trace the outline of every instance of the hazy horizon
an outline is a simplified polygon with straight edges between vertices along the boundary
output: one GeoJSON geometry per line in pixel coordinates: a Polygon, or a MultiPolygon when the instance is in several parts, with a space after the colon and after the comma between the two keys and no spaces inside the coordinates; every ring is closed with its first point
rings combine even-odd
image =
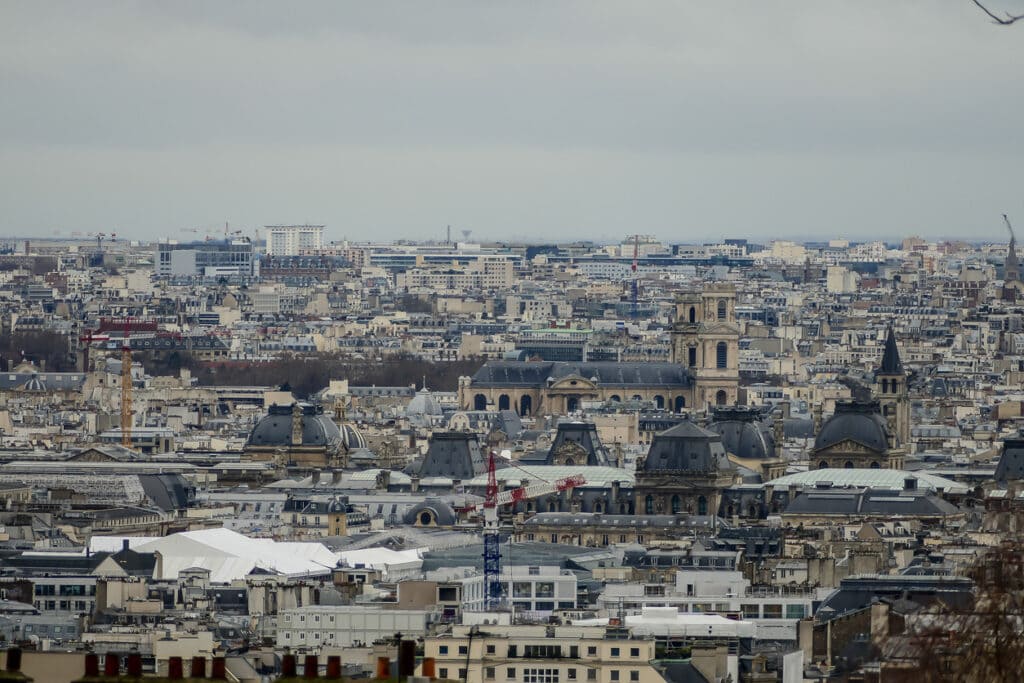
{"type": "MultiPolygon", "coordinates": [[[[6,95],[0,102],[0,236],[38,237],[102,231],[133,239],[191,239],[186,227],[218,234],[226,221],[249,232],[268,223],[326,223],[326,240],[443,239],[448,224],[455,239],[470,228],[473,241],[616,241],[636,231],[671,243],[702,243],[730,236],[754,241],[898,240],[908,236],[1005,242],[1002,212],[1024,224],[1020,163],[1024,140],[1018,129],[1024,94],[1013,86],[1024,26],[997,27],[968,0],[941,3],[832,0],[823,2],[611,3],[370,3],[177,2],[5,3],[0,7],[0,65],[6,95]]],[[[1024,12],[1024,0],[1000,0],[993,9],[1024,12]]]]}

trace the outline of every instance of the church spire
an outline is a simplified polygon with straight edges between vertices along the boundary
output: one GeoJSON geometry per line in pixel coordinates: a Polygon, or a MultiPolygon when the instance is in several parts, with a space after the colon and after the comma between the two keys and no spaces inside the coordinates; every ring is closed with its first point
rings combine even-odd
{"type": "Polygon", "coordinates": [[[881,365],[879,370],[879,374],[892,375],[903,375],[904,371],[896,343],[895,334],[892,325],[890,324],[887,331],[887,335],[881,365]]]}

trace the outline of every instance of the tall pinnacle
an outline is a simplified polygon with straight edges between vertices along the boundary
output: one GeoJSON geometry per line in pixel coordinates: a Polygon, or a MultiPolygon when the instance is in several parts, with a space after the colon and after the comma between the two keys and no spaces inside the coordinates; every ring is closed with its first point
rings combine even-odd
{"type": "Polygon", "coordinates": [[[902,375],[904,372],[898,349],[896,343],[895,334],[891,324],[889,324],[887,334],[881,365],[877,374],[894,375],[902,375]]]}

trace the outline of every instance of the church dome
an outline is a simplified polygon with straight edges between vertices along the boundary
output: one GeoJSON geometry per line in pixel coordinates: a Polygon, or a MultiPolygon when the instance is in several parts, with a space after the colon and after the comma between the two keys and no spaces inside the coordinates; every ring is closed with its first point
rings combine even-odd
{"type": "Polygon", "coordinates": [[[346,449],[350,451],[360,449],[367,449],[366,441],[361,432],[352,425],[348,423],[343,423],[339,430],[341,436],[342,442],[346,449]]]}
{"type": "Polygon", "coordinates": [[[769,425],[762,420],[763,413],[756,409],[739,406],[740,407],[717,408],[714,412],[714,420],[708,429],[718,434],[727,453],[743,459],[766,459],[775,457],[775,441],[773,432],[769,425]]]}
{"type": "Polygon", "coordinates": [[[418,391],[405,409],[405,417],[426,416],[440,416],[444,413],[439,403],[428,390],[425,388],[418,391]]]}
{"type": "Polygon", "coordinates": [[[835,413],[824,423],[816,438],[814,450],[826,449],[847,440],[856,442],[879,454],[888,451],[888,431],[885,421],[881,415],[878,401],[838,401],[836,405],[835,413]]]}
{"type": "MultiPolygon", "coordinates": [[[[292,446],[293,409],[296,404],[288,405],[275,405],[270,406],[268,414],[259,421],[250,434],[246,445],[252,447],[283,447],[292,446]]],[[[297,406],[301,412],[301,446],[318,446],[328,448],[342,444],[342,436],[338,426],[323,412],[323,406],[301,403],[297,406]]]]}

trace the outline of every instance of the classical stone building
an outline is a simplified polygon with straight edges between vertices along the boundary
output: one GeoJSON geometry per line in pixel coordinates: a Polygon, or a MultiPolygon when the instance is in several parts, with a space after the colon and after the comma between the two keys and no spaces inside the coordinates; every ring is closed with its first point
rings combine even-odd
{"type": "Polygon", "coordinates": [[[690,421],[685,421],[656,436],[646,456],[637,463],[634,490],[635,509],[637,514],[655,515],[687,513],[701,516],[716,515],[720,505],[722,491],[735,482],[736,470],[729,461],[719,435],[714,432],[704,429],[690,421]]]}
{"type": "Polygon", "coordinates": [[[323,406],[317,404],[295,403],[290,405],[271,405],[268,412],[253,429],[244,448],[244,452],[251,460],[276,462],[283,466],[311,469],[345,466],[346,455],[352,450],[367,446],[363,437],[352,425],[344,424],[340,429],[324,411],[323,406]]]}
{"type": "Polygon", "coordinates": [[[568,414],[580,409],[588,401],[647,401],[667,411],[704,410],[711,405],[733,405],[738,401],[739,367],[739,329],[735,319],[736,293],[733,284],[711,284],[704,292],[683,295],[677,303],[677,321],[672,331],[672,362],[604,362],[488,361],[473,377],[461,377],[459,383],[459,402],[462,410],[513,410],[523,416],[541,414],[568,414]]]}
{"type": "Polygon", "coordinates": [[[816,469],[835,468],[873,468],[902,469],[905,452],[896,435],[894,425],[890,425],[881,413],[881,407],[878,401],[851,401],[837,401],[835,412],[821,427],[809,456],[811,467],[816,469]]]}
{"type": "Polygon", "coordinates": [[[731,283],[714,283],[701,292],[681,295],[676,301],[676,322],[672,331],[672,361],[690,370],[695,377],[695,393],[691,405],[699,409],[712,405],[735,405],[738,398],[739,374],[739,329],[735,317],[736,291],[731,283]]]}
{"type": "Polygon", "coordinates": [[[520,415],[549,414],[565,414],[577,411],[587,401],[650,401],[660,408],[680,411],[693,405],[695,384],[691,372],[675,363],[661,363],[494,361],[489,361],[472,377],[461,377],[459,383],[459,403],[464,410],[516,410],[520,415]]]}

